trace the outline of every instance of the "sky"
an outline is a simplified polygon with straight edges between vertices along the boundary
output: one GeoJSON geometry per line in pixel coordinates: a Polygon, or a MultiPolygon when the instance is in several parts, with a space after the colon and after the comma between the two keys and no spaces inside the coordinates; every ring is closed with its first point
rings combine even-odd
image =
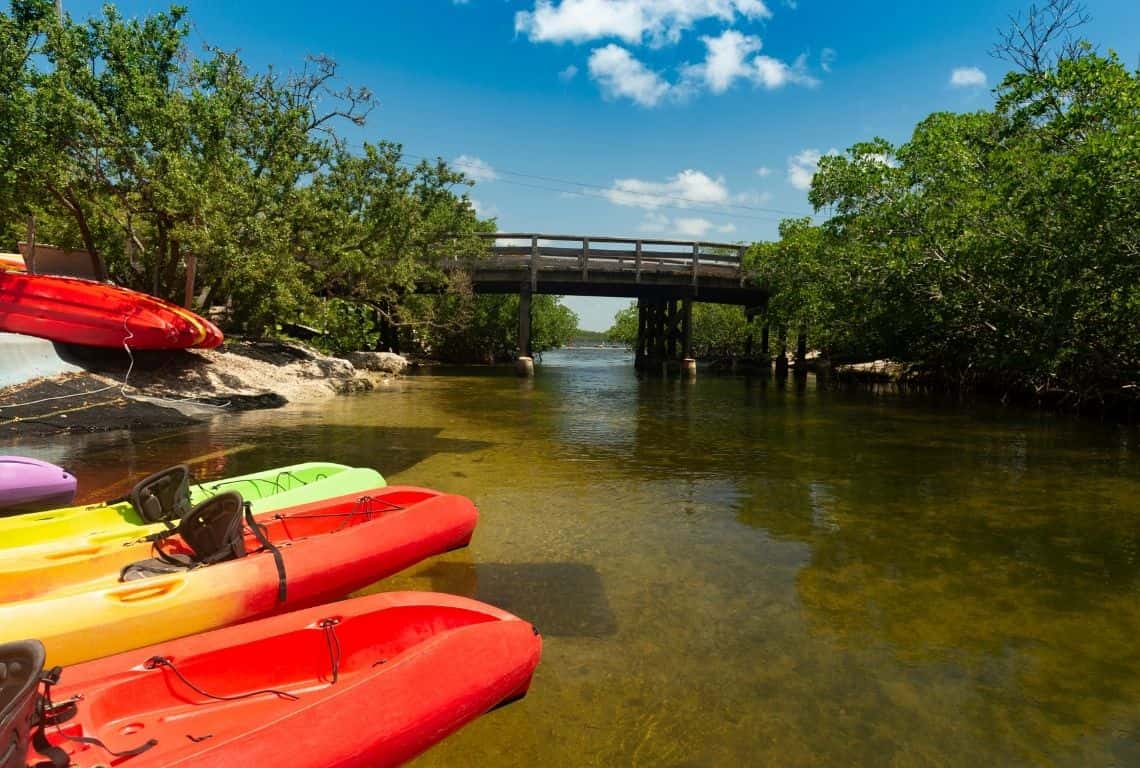
{"type": "MultiPolygon", "coordinates": [[[[1014,14],[1027,12],[1030,3],[1013,0],[959,0],[953,3],[796,0],[382,0],[315,3],[296,0],[183,0],[192,23],[191,48],[211,45],[238,51],[253,68],[298,69],[308,54],[326,54],[338,62],[343,83],[370,87],[379,102],[364,127],[341,126],[350,144],[382,140],[399,141],[411,159],[443,157],[477,182],[468,193],[482,216],[497,218],[500,231],[679,238],[731,243],[775,239],[780,219],[813,214],[806,192],[819,156],[880,135],[895,144],[907,141],[916,123],[935,111],[972,111],[993,105],[993,89],[1010,67],[989,53],[1014,14]]],[[[1102,51],[1115,50],[1129,66],[1140,66],[1140,0],[1087,0],[1090,22],[1079,31],[1102,51]]],[[[605,330],[628,300],[569,297],[584,329],[605,330]]],[[[124,0],[115,5],[128,17],[166,9],[170,3],[124,0]]],[[[64,0],[64,9],[77,19],[100,12],[101,2],[64,0]]]]}

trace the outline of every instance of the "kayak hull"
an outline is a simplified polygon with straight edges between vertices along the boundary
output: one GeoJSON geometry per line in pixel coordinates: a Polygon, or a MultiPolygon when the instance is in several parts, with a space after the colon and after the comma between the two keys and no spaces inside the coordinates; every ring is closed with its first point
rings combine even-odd
{"type": "Polygon", "coordinates": [[[220,345],[225,337],[215,325],[187,309],[148,295],[110,284],[77,278],[0,271],[0,331],[25,334],[60,342],[90,346],[150,350],[166,350],[196,348],[210,349],[220,345]]]}
{"type": "MultiPolygon", "coordinates": [[[[151,738],[157,742],[153,749],[115,763],[124,766],[235,766],[286,765],[298,767],[370,768],[402,764],[479,716],[526,693],[541,655],[542,640],[528,622],[474,600],[448,595],[398,592],[372,595],[211,632],[67,668],[52,695],[57,702],[82,693],[77,717],[63,725],[64,734],[97,738],[116,751],[131,749],[151,738]],[[212,700],[188,687],[179,674],[209,695],[245,698],[229,701],[212,700]],[[155,657],[169,659],[177,670],[146,663],[155,657]],[[334,662],[333,641],[340,650],[334,662]]],[[[72,765],[88,768],[111,761],[107,753],[97,747],[64,740],[50,728],[47,736],[71,754],[72,765]]],[[[38,759],[29,751],[29,765],[38,759]]]]}
{"type": "MultiPolygon", "coordinates": [[[[49,666],[70,664],[106,656],[146,645],[337,599],[434,555],[468,545],[478,518],[477,509],[464,497],[405,487],[395,490],[380,488],[363,504],[358,495],[296,507],[262,520],[270,539],[278,545],[285,572],[284,600],[281,595],[278,569],[272,552],[256,551],[258,544],[248,536],[246,557],[175,573],[122,583],[115,572],[62,593],[0,605],[0,643],[22,639],[32,627],[46,648],[49,666]]],[[[172,541],[163,546],[171,552],[172,541]]]]}
{"type": "Polygon", "coordinates": [[[18,456],[0,455],[0,515],[12,515],[33,512],[70,503],[74,498],[77,485],[75,477],[59,467],[44,461],[18,456]]]}
{"type": "MultiPolygon", "coordinates": [[[[11,557],[21,557],[10,550],[31,546],[63,547],[67,549],[87,548],[147,535],[164,529],[161,524],[146,524],[128,502],[94,504],[0,518],[0,563],[11,557]]],[[[255,513],[265,512],[385,485],[384,478],[374,470],[324,462],[307,462],[244,475],[190,485],[191,503],[196,504],[220,492],[235,490],[252,503],[255,513]]]]}

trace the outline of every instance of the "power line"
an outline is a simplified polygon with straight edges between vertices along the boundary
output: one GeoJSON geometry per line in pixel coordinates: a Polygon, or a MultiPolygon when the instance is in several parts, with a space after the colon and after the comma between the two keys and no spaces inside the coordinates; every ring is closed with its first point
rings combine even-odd
{"type": "MultiPolygon", "coordinates": [[[[512,171],[494,168],[495,173],[563,184],[573,186],[603,190],[638,197],[644,197],[648,199],[665,199],[688,203],[692,205],[707,205],[725,209],[738,209],[742,210],[796,216],[801,214],[780,209],[729,203],[715,203],[664,193],[616,190],[611,186],[602,185],[559,178],[512,171]]],[[[477,163],[463,162],[453,159],[449,164],[474,168],[483,167],[477,163]]],[[[408,152],[403,152],[407,156],[429,161],[433,158],[408,152]]]]}
{"type": "MultiPolygon", "coordinates": [[[[691,213],[696,212],[736,219],[771,222],[780,221],[782,216],[803,216],[802,212],[729,203],[713,203],[666,193],[634,192],[618,190],[608,186],[553,177],[494,168],[495,180],[505,184],[575,196],[606,200],[612,203],[614,193],[644,200],[649,204],[630,206],[651,210],[661,209],[691,213]],[[502,178],[499,174],[562,184],[572,189],[553,187],[502,178]],[[737,211],[777,214],[779,216],[760,216],[748,215],[737,211]],[[657,201],[673,201],[675,204],[657,201]]],[[[402,156],[431,162],[442,157],[430,157],[411,152],[401,151],[402,156]]],[[[479,163],[454,161],[445,161],[452,165],[471,168],[483,168],[479,163]]],[[[401,164],[408,168],[415,168],[412,163],[401,159],[401,164]]],[[[362,149],[363,143],[355,143],[353,148],[362,149]]]]}

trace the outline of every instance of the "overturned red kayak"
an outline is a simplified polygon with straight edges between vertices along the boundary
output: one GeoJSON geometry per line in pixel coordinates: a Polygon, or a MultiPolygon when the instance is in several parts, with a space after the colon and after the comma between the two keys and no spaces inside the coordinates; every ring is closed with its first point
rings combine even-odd
{"type": "Polygon", "coordinates": [[[60,342],[91,346],[156,350],[218,347],[225,337],[216,326],[191,311],[152,296],[109,284],[76,278],[0,271],[0,331],[25,334],[60,342]]]}
{"type": "MultiPolygon", "coordinates": [[[[459,596],[407,592],[378,594],[215,631],[63,669],[59,684],[47,690],[54,707],[41,707],[48,722],[40,735],[42,751],[27,749],[27,764],[35,764],[58,747],[57,761],[77,766],[267,766],[338,768],[392,766],[403,763],[489,710],[525,695],[541,654],[541,638],[530,624],[496,608],[459,596]]],[[[0,701],[0,710],[24,715],[28,693],[14,678],[3,689],[11,699],[0,701]]],[[[5,742],[29,743],[26,716],[0,724],[5,742]]],[[[33,668],[19,644],[0,646],[0,662],[17,657],[22,666],[33,668]]]]}
{"type": "Polygon", "coordinates": [[[19,456],[0,455],[0,515],[23,514],[67,505],[74,499],[77,483],[74,476],[57,466],[40,460],[19,456]]]}

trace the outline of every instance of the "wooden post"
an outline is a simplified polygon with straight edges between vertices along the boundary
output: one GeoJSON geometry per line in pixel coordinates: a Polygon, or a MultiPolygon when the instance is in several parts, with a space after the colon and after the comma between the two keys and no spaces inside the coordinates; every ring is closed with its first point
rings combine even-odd
{"type": "Polygon", "coordinates": [[[797,340],[795,357],[796,375],[807,375],[806,354],[806,327],[801,325],[797,332],[797,340]]]}
{"type": "Polygon", "coordinates": [[[25,266],[28,274],[35,274],[36,228],[35,214],[28,214],[27,220],[26,239],[28,246],[25,258],[25,266]]]}
{"type": "Polygon", "coordinates": [[[537,286],[538,269],[539,265],[539,249],[537,236],[532,238],[530,261],[529,267],[531,283],[531,291],[536,290],[537,286]]]}
{"type": "Polygon", "coordinates": [[[786,378],[788,371],[787,344],[787,337],[786,326],[781,325],[778,330],[778,352],[775,363],[775,373],[777,377],[786,378]]]}
{"type": "Polygon", "coordinates": [[[642,249],[643,245],[641,241],[637,240],[635,248],[635,282],[639,284],[641,280],[642,258],[642,249]]]}
{"type": "Polygon", "coordinates": [[[583,242],[582,251],[580,257],[581,278],[585,283],[588,279],[588,274],[589,254],[590,242],[589,238],[583,238],[583,242]]]}
{"type": "MultiPolygon", "coordinates": [[[[687,298],[682,300],[682,357],[688,359],[693,357],[692,340],[692,300],[687,298]]],[[[695,363],[693,370],[695,375],[695,363]]]]}
{"type": "Polygon", "coordinates": [[[635,369],[640,369],[644,367],[646,361],[648,310],[645,300],[639,298],[637,302],[638,314],[638,328],[636,341],[635,362],[635,369]]]}
{"type": "Polygon", "coordinates": [[[518,345],[520,357],[531,357],[531,306],[532,292],[529,285],[524,285],[520,292],[520,297],[518,319],[518,345]]]}
{"type": "Polygon", "coordinates": [[[195,253],[188,253],[185,258],[186,268],[184,306],[188,309],[193,309],[197,259],[195,253]]]}
{"type": "Polygon", "coordinates": [[[761,355],[767,360],[770,355],[770,327],[768,321],[766,320],[762,323],[761,338],[761,355]]]}
{"type": "Polygon", "coordinates": [[[700,260],[700,243],[693,243],[692,250],[692,283],[695,294],[698,284],[698,275],[700,260]]]}

